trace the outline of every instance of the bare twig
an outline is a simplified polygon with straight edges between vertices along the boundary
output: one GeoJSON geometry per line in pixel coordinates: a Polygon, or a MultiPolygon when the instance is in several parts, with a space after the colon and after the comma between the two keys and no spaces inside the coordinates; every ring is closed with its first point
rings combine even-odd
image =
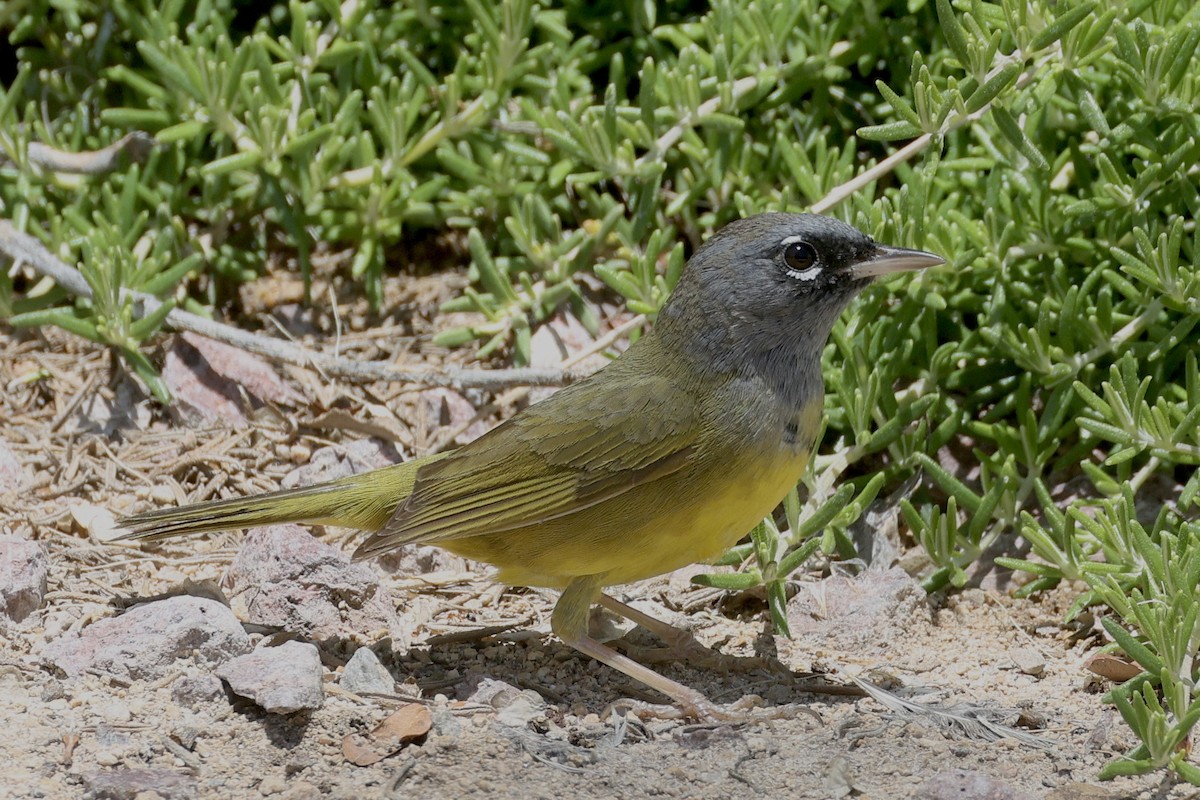
{"type": "MultiPolygon", "coordinates": [[[[431,449],[432,453],[442,452],[460,435],[477,422],[485,418],[497,410],[521,401],[529,394],[529,386],[519,386],[510,389],[491,402],[478,409],[472,417],[444,433],[440,439],[431,449]]],[[[602,352],[623,336],[646,322],[646,315],[638,315],[606,333],[584,349],[569,356],[560,362],[559,368],[565,372],[592,355],[602,352]]]]}
{"type": "MultiPolygon", "coordinates": [[[[275,361],[301,367],[315,368],[330,376],[358,382],[390,381],[447,387],[461,390],[465,388],[499,389],[516,385],[535,386],[564,385],[583,376],[575,372],[561,369],[517,368],[490,370],[475,370],[455,368],[434,369],[402,369],[388,363],[377,361],[356,361],[322,353],[288,342],[248,332],[174,308],[167,316],[166,322],[176,329],[189,331],[232,345],[275,361]]],[[[52,278],[57,284],[73,294],[90,299],[93,291],[79,272],[58,259],[33,237],[17,230],[9,221],[0,219],[0,251],[14,259],[22,261],[39,274],[52,278]]],[[[164,304],[151,295],[126,290],[122,293],[135,301],[135,314],[139,317],[152,313],[164,304]]]]}
{"type": "MultiPolygon", "coordinates": [[[[898,166],[924,151],[934,139],[932,134],[924,133],[883,160],[829,191],[826,195],[811,205],[809,210],[814,213],[825,213],[836,206],[862,188],[895,170],[898,166]]],[[[987,114],[994,102],[990,101],[972,113],[956,115],[945,121],[938,135],[942,135],[977,121],[987,114]]],[[[1027,85],[1045,61],[1044,59],[1025,70],[1017,79],[1015,86],[1020,89],[1027,85]]],[[[1018,53],[1000,59],[984,78],[985,82],[999,73],[1010,63],[1018,58],[1018,53]]]]}
{"type": "MultiPolygon", "coordinates": [[[[646,163],[660,159],[664,153],[676,144],[690,128],[694,127],[707,117],[720,110],[725,97],[719,94],[698,106],[695,110],[684,115],[654,143],[644,155],[637,160],[634,171],[640,170],[646,163]]],[[[759,85],[760,78],[756,76],[742,78],[735,82],[730,92],[731,100],[734,104],[759,85]]]]}
{"type": "Polygon", "coordinates": [[[28,144],[27,159],[31,164],[52,172],[93,175],[102,175],[115,171],[125,163],[142,163],[157,144],[151,135],[141,131],[134,131],[107,147],[93,151],[70,152],[58,150],[37,142],[28,144]]]}

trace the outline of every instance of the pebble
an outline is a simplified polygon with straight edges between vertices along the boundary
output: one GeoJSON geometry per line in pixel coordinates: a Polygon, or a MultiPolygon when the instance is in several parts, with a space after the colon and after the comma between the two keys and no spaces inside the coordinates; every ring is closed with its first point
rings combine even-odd
{"type": "Polygon", "coordinates": [[[148,491],[148,499],[155,501],[158,504],[165,504],[177,501],[174,490],[168,485],[164,484],[156,484],[148,491]]]}
{"type": "Polygon", "coordinates": [[[120,768],[96,770],[83,774],[82,781],[87,790],[84,796],[114,800],[140,800],[144,798],[155,797],[167,800],[181,800],[197,796],[195,779],[190,775],[172,770],[152,768],[120,768]]]}
{"type": "Polygon", "coordinates": [[[289,787],[284,797],[288,800],[310,800],[321,797],[321,794],[317,787],[312,784],[305,781],[294,781],[289,787]]]}
{"type": "Polygon", "coordinates": [[[282,777],[275,775],[271,775],[262,779],[258,787],[259,793],[264,796],[269,796],[282,793],[288,788],[286,782],[282,777]]]}
{"type": "Polygon", "coordinates": [[[218,668],[217,675],[228,684],[235,694],[252,700],[265,710],[272,713],[285,714],[320,708],[324,701],[322,681],[323,671],[318,650],[313,644],[289,641],[276,647],[263,647],[249,654],[235,658],[218,668]]]}
{"type": "Polygon", "coordinates": [[[788,623],[796,640],[776,636],[776,641],[782,660],[807,657],[812,649],[808,640],[819,640],[824,646],[854,652],[873,652],[906,646],[915,631],[930,624],[931,615],[925,591],[914,579],[901,569],[893,568],[884,571],[869,570],[852,577],[835,575],[803,588],[787,602],[788,623]]]}
{"type": "Polygon", "coordinates": [[[94,707],[94,711],[106,721],[112,724],[121,724],[130,722],[132,718],[132,714],[130,708],[125,704],[119,701],[103,702],[94,707]]]}
{"type": "Polygon", "coordinates": [[[1025,647],[1016,650],[1011,653],[1013,661],[1020,672],[1036,677],[1043,674],[1046,666],[1044,656],[1033,647],[1025,647]]]}
{"type": "Polygon", "coordinates": [[[339,683],[341,687],[356,694],[371,693],[390,693],[394,691],[395,681],[390,673],[370,648],[360,647],[353,655],[344,668],[339,683]]]}

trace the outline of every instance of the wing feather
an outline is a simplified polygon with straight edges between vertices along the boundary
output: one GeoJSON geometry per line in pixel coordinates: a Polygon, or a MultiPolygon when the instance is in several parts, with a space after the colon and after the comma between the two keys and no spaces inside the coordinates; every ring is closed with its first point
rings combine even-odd
{"type": "Polygon", "coordinates": [[[521,528],[580,511],[682,468],[692,456],[700,417],[690,394],[660,375],[610,374],[605,381],[596,379],[622,362],[617,362],[591,379],[566,388],[454,453],[419,470],[413,492],[381,530],[364,542],[356,555],[366,557],[409,542],[429,543],[521,528]]]}

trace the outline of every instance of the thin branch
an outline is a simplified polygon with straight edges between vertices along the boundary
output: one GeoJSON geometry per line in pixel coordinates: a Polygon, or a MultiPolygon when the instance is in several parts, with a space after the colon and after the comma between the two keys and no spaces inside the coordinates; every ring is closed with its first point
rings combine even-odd
{"type": "MultiPolygon", "coordinates": [[[[463,433],[476,423],[500,409],[511,406],[527,397],[530,391],[529,386],[518,386],[508,390],[491,402],[479,408],[473,416],[454,427],[444,432],[440,439],[430,448],[431,453],[441,452],[449,446],[463,433]]],[[[566,370],[575,366],[590,356],[602,352],[618,340],[636,328],[641,326],[648,320],[644,314],[640,314],[616,327],[594,341],[587,347],[569,356],[560,362],[559,369],[566,370]]]]}
{"type": "MultiPolygon", "coordinates": [[[[646,153],[638,159],[634,166],[635,173],[646,163],[657,159],[679,141],[687,130],[696,125],[706,117],[720,110],[723,97],[719,94],[700,105],[692,112],[686,114],[673,126],[660,136],[646,153]]],[[[731,98],[734,103],[758,86],[760,78],[755,76],[738,79],[732,87],[731,98]]]]}
{"type": "Polygon", "coordinates": [[[151,135],[141,131],[133,131],[114,143],[100,150],[75,152],[62,151],[34,141],[28,145],[26,156],[30,164],[52,172],[91,175],[102,175],[115,171],[125,163],[143,163],[157,144],[151,135]]]}
{"type": "MultiPolygon", "coordinates": [[[[175,308],[166,316],[166,322],[175,329],[193,332],[240,348],[275,361],[301,367],[317,369],[330,376],[357,382],[388,381],[446,387],[455,389],[476,388],[495,390],[516,385],[533,386],[554,386],[568,384],[584,375],[565,369],[523,368],[488,370],[461,369],[453,367],[441,369],[403,369],[381,361],[357,361],[321,353],[289,342],[248,332],[175,308]]],[[[0,219],[0,252],[25,263],[38,274],[52,278],[57,284],[76,296],[91,299],[93,295],[91,288],[79,272],[58,259],[36,239],[15,229],[9,221],[0,219]]],[[[135,316],[140,318],[161,308],[163,303],[152,295],[124,290],[121,295],[135,300],[135,316]]]]}
{"type": "MultiPolygon", "coordinates": [[[[842,184],[833,188],[824,196],[809,207],[811,213],[825,213],[838,205],[857,191],[895,170],[899,165],[906,162],[925,150],[933,140],[933,135],[926,132],[883,160],[842,184]]],[[[947,119],[938,133],[942,135],[979,120],[989,111],[994,101],[989,101],[972,113],[956,115],[947,119]]],[[[1017,79],[1015,86],[1019,89],[1027,85],[1046,60],[1045,58],[1023,72],[1017,79]]],[[[1014,54],[1008,57],[1000,59],[984,78],[984,82],[995,76],[1020,55],[1014,54]]]]}

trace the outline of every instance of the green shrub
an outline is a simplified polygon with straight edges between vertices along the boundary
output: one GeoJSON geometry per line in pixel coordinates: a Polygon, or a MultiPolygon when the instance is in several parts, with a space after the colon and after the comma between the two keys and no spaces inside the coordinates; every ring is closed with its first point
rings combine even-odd
{"type": "Polygon", "coordinates": [[[707,579],[726,586],[766,584],[778,626],[788,574],[816,552],[843,558],[857,554],[847,531],[871,504],[922,473],[928,485],[899,502],[908,528],[930,553],[929,588],[964,584],[967,567],[1005,532],[1019,530],[1032,544],[1032,557],[1003,563],[1031,573],[1026,594],[1068,579],[1088,582],[1076,608],[1101,601],[1117,612],[1105,625],[1147,672],[1111,696],[1145,744],[1108,774],[1169,767],[1196,781],[1177,747],[1200,715],[1191,694],[1199,636],[1162,624],[1161,614],[1195,623],[1200,443],[1198,177],[1200,154],[1200,25],[1191,2],[907,2],[562,2],[339,4],[330,0],[232,8],[231,2],[59,4],[30,0],[0,12],[18,61],[0,97],[0,205],[5,215],[83,271],[96,296],[90,302],[0,276],[0,314],[16,326],[53,323],[117,348],[160,395],[153,366],[137,349],[162,319],[136,320],[118,288],[140,289],[200,309],[260,272],[270,253],[291,257],[307,280],[316,247],[352,248],[347,270],[376,303],[399,242],[425,231],[458,231],[468,245],[472,286],[449,307],[480,312],[480,323],[440,337],[525,363],[534,326],[564,308],[595,329],[583,279],[594,275],[636,312],[654,317],[690,249],[725,221],[763,210],[830,210],[885,241],[946,253],[953,266],[867,293],[838,326],[826,354],[828,428],[803,501],[789,497],[782,530],[769,519],[729,561],[752,560],[742,574],[707,579]],[[136,129],[152,132],[160,144],[141,166],[92,177],[39,168],[31,143],[72,151],[100,149],[136,129]],[[1151,478],[1177,489],[1154,521],[1138,519],[1134,501],[1151,478]]]}

